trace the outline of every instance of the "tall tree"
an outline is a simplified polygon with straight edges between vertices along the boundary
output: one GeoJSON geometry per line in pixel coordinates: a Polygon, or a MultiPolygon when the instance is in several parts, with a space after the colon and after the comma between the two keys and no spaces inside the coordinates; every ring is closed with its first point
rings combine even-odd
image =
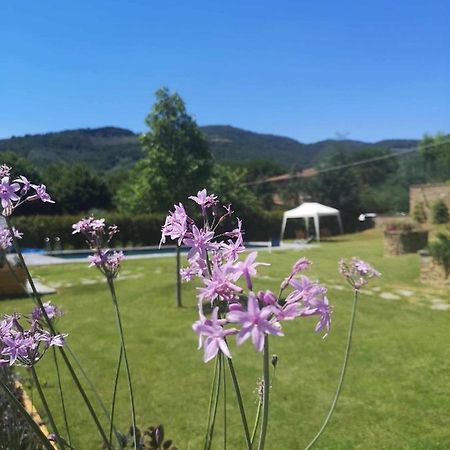
{"type": "Polygon", "coordinates": [[[139,162],[133,172],[131,183],[126,185],[120,192],[118,198],[121,209],[131,211],[164,211],[168,209],[176,202],[198,191],[205,183],[210,176],[212,168],[212,158],[206,139],[194,120],[187,112],[183,99],[176,93],[172,93],[166,88],[161,88],[156,93],[156,101],[151,112],[147,117],[145,121],[149,128],[148,132],[141,137],[141,141],[145,155],[144,159],[139,162]]]}

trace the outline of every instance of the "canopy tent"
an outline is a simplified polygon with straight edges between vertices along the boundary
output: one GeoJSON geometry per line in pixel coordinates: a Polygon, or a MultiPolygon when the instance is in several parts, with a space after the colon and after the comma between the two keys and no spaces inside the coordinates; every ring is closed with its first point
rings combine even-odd
{"type": "Polygon", "coordinates": [[[319,218],[325,216],[336,216],[341,234],[343,231],[342,223],[339,210],[337,209],[314,202],[306,202],[293,209],[284,212],[281,231],[280,240],[282,240],[285,231],[287,219],[304,218],[307,234],[309,233],[309,220],[311,217],[314,221],[314,225],[316,234],[316,239],[320,242],[320,237],[319,218]]]}

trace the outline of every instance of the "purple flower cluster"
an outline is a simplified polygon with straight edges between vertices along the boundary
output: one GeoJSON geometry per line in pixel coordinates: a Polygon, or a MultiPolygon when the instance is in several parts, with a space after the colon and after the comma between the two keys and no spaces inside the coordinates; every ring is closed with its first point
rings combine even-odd
{"type": "Polygon", "coordinates": [[[8,216],[12,214],[13,210],[23,203],[29,201],[39,200],[45,202],[54,203],[50,196],[46,191],[46,186],[42,184],[38,185],[32,183],[24,176],[20,176],[11,182],[10,177],[11,168],[4,164],[0,166],[0,200],[3,216],[8,216]]]}
{"type": "Polygon", "coordinates": [[[108,246],[111,240],[119,231],[116,225],[112,225],[107,228],[105,223],[105,219],[96,219],[92,217],[80,219],[80,221],[72,225],[73,230],[72,234],[82,234],[85,238],[90,248],[94,251],[93,255],[89,256],[90,266],[94,266],[100,269],[104,273],[107,278],[112,279],[116,277],[120,269],[120,265],[124,258],[123,251],[111,251],[104,247],[108,246]]]}
{"type": "MultiPolygon", "coordinates": [[[[2,226],[0,226],[0,250],[6,251],[10,247],[13,245],[13,237],[8,227],[2,226]]],[[[14,237],[20,239],[22,238],[23,234],[18,231],[17,229],[13,228],[13,233],[14,237]]]]}
{"type": "Polygon", "coordinates": [[[281,322],[299,317],[318,316],[319,320],[315,331],[329,331],[331,310],[326,295],[326,289],[302,275],[296,278],[299,273],[312,265],[308,259],[302,258],[294,264],[290,273],[281,284],[280,294],[276,296],[272,291],[254,291],[253,280],[257,274],[257,267],[268,264],[256,262],[257,252],[252,252],[243,260],[239,260],[240,254],[245,251],[243,240],[242,222],[237,218],[237,227],[230,231],[218,232],[218,227],[223,224],[226,218],[234,215],[230,207],[225,207],[225,212],[221,215],[217,213],[218,204],[217,197],[204,189],[195,196],[188,197],[200,206],[203,219],[203,227],[198,227],[188,215],[182,204],[176,205],[174,211],[169,213],[162,229],[161,244],[169,238],[189,247],[187,267],[180,270],[183,281],[189,281],[196,277],[200,278],[202,286],[197,289],[199,319],[193,325],[193,330],[199,337],[199,348],[204,348],[204,362],[210,361],[221,351],[231,359],[231,355],[226,338],[236,334],[236,342],[238,346],[250,338],[256,351],[262,351],[265,335],[283,336],[281,322]],[[210,317],[206,317],[205,304],[209,304],[212,310],[210,317]],[[287,287],[293,288],[284,300],[281,296],[287,287]],[[240,279],[246,287],[247,293],[238,283],[240,279]]]}
{"type": "MultiPolygon", "coordinates": [[[[37,363],[42,357],[48,348],[52,346],[57,346],[61,347],[64,346],[66,334],[53,335],[42,327],[40,320],[41,316],[37,317],[36,310],[26,319],[30,328],[26,329],[21,325],[21,316],[15,313],[9,316],[4,316],[0,323],[0,366],[13,364],[30,367],[37,363]]],[[[48,303],[45,304],[46,311],[59,311],[57,307],[48,303]]]]}
{"type": "Polygon", "coordinates": [[[378,277],[382,274],[376,270],[371,266],[367,263],[357,257],[353,257],[349,263],[343,259],[340,260],[339,265],[339,271],[346,279],[355,291],[359,291],[362,287],[368,283],[371,278],[378,277]]]}

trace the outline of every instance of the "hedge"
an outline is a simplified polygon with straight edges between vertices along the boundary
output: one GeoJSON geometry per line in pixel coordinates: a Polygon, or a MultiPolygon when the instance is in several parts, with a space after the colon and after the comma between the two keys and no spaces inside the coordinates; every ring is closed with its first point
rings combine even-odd
{"type": "MultiPolygon", "coordinates": [[[[55,249],[55,238],[60,238],[59,245],[64,249],[83,249],[86,245],[81,235],[72,235],[72,224],[80,220],[80,215],[45,216],[15,216],[12,220],[15,227],[23,234],[22,247],[55,249]],[[49,244],[46,244],[45,238],[49,238],[49,244]]],[[[120,231],[114,241],[115,246],[140,246],[157,245],[160,239],[161,227],[164,222],[165,215],[161,213],[138,215],[121,215],[116,213],[104,214],[107,224],[115,224],[119,227],[120,231]]],[[[252,214],[247,217],[242,217],[246,241],[263,241],[279,237],[282,218],[282,212],[277,211],[263,212],[256,214],[252,214]]],[[[294,233],[288,231],[288,237],[294,233]]]]}

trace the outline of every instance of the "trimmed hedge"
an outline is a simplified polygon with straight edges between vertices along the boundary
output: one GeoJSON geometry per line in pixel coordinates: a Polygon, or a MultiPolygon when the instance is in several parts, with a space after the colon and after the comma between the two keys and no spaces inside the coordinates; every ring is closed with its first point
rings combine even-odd
{"type": "MultiPolygon", "coordinates": [[[[22,247],[35,248],[49,248],[44,239],[49,238],[51,250],[55,248],[55,238],[60,237],[60,244],[63,249],[82,249],[86,247],[84,240],[80,235],[72,235],[72,224],[80,220],[81,216],[77,215],[64,215],[62,216],[15,216],[12,220],[15,227],[23,233],[22,247]]],[[[116,224],[120,230],[114,241],[114,245],[118,247],[125,246],[140,246],[157,245],[160,239],[162,226],[166,215],[161,213],[141,215],[122,215],[115,213],[101,215],[106,219],[107,224],[116,224]]],[[[263,241],[279,237],[282,218],[282,212],[275,211],[252,214],[247,217],[242,217],[246,240],[253,241],[263,241]]],[[[288,230],[287,238],[292,234],[288,230]]]]}

